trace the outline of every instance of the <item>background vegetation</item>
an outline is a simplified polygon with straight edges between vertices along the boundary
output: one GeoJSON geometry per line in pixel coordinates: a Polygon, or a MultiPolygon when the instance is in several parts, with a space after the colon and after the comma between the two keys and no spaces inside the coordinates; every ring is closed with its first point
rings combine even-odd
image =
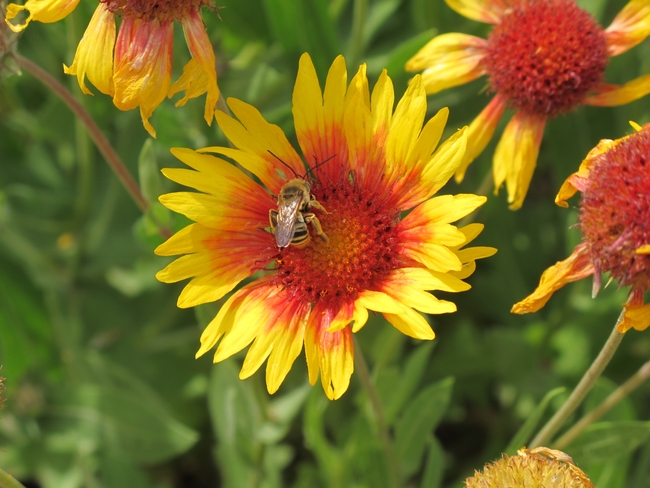
{"type": "MultiPolygon", "coordinates": [[[[141,215],[66,106],[28,73],[4,80],[0,86],[0,361],[6,381],[6,407],[0,419],[0,466],[31,487],[64,488],[87,487],[383,487],[389,484],[374,415],[356,374],[349,390],[340,401],[329,402],[319,386],[310,388],[303,359],[298,359],[278,394],[267,395],[262,372],[243,382],[236,378],[242,356],[212,366],[210,355],[194,360],[201,329],[220,307],[216,303],[188,311],[175,307],[181,286],[158,284],[153,275],[167,263],[151,251],[161,241],[151,215],[141,215]]],[[[431,344],[410,340],[376,316],[358,335],[395,437],[395,453],[406,487],[457,487],[486,462],[497,458],[551,389],[575,386],[611,331],[626,294],[612,285],[591,300],[589,279],[564,288],[537,315],[511,316],[510,307],[533,290],[543,270],[569,254],[579,239],[575,208],[564,210],[552,204],[555,192],[600,138],[618,138],[631,132],[628,121],[650,122],[650,96],[629,105],[612,109],[587,107],[548,123],[531,189],[521,211],[508,211],[504,192],[491,198],[476,218],[487,226],[477,243],[499,248],[498,255],[480,262],[469,292],[453,296],[459,312],[429,318],[438,337],[431,344]]],[[[385,66],[400,97],[411,75],[403,71],[404,62],[435,34],[455,31],[485,36],[489,28],[458,15],[439,0],[371,0],[361,35],[355,35],[353,0],[218,0],[220,19],[207,9],[203,14],[218,57],[219,84],[223,94],[250,102],[294,140],[290,101],[300,53],[310,52],[322,80],[336,54],[345,53],[350,73],[366,61],[372,84],[385,66]]],[[[149,142],[137,111],[119,112],[106,96],[81,97],[75,78],[63,76],[62,63],[69,63],[97,2],[84,0],[69,18],[54,24],[32,23],[19,40],[19,52],[44,67],[77,94],[143,186],[157,219],[175,230],[187,223],[155,203],[157,194],[175,189],[157,173],[159,167],[181,166],[168,152],[174,146],[195,148],[227,142],[218,128],[204,125],[202,97],[177,110],[171,101],[164,102],[151,118],[159,137],[149,142]]],[[[567,450],[599,488],[650,488],[650,385],[644,385],[567,450]]],[[[581,411],[587,411],[646,362],[650,354],[650,334],[631,331],[581,411]]],[[[473,119],[489,100],[484,79],[429,97],[429,116],[445,105],[451,110],[447,136],[473,119]]],[[[650,71],[650,40],[610,62],[606,78],[619,84],[650,71]]],[[[443,193],[475,192],[490,169],[495,140],[470,168],[463,184],[448,183],[443,193]]],[[[607,26],[623,5],[624,0],[580,0],[580,4],[607,26]]],[[[175,79],[189,55],[176,25],[175,79]]],[[[561,403],[565,393],[554,396],[543,418],[561,403]]]]}

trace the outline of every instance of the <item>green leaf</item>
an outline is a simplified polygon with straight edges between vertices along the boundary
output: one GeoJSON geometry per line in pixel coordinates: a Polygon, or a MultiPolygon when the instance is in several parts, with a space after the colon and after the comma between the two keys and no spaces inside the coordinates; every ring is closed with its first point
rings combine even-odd
{"type": "Polygon", "coordinates": [[[525,445],[533,433],[551,401],[558,395],[566,391],[566,388],[562,387],[558,387],[548,392],[542,400],[528,417],[523,425],[510,442],[504,452],[511,455],[514,455],[518,449],[525,445]]]}
{"type": "Polygon", "coordinates": [[[261,449],[262,445],[257,436],[262,420],[262,412],[256,398],[252,381],[243,381],[238,378],[238,373],[233,360],[227,360],[213,366],[208,396],[209,411],[217,440],[217,456],[222,472],[223,481],[225,486],[235,488],[243,486],[252,486],[258,470],[255,463],[261,449]]]}
{"type": "Polygon", "coordinates": [[[566,452],[577,460],[588,462],[604,462],[624,457],[646,441],[650,436],[650,422],[644,421],[621,421],[617,422],[603,422],[591,425],[576,439],[566,448],[566,452]]]}
{"type": "Polygon", "coordinates": [[[323,477],[327,482],[326,486],[334,487],[345,486],[344,481],[344,463],[342,454],[333,446],[330,443],[325,433],[324,416],[326,410],[330,403],[328,399],[324,396],[323,392],[313,388],[307,401],[303,418],[303,433],[305,440],[305,446],[312,451],[318,462],[320,471],[323,477]]]}
{"type": "Polygon", "coordinates": [[[149,464],[158,463],[183,453],[195,444],[199,436],[197,432],[180,423],[160,405],[132,391],[106,385],[83,385],[77,389],[71,397],[72,404],[62,408],[62,412],[68,415],[77,415],[85,419],[96,415],[96,420],[104,430],[105,435],[115,439],[120,448],[133,462],[149,464]],[[82,406],[75,408],[74,403],[82,406]]]}
{"type": "Polygon", "coordinates": [[[423,488],[438,488],[442,485],[445,463],[445,456],[444,449],[436,438],[433,438],[431,443],[430,443],[428,456],[425,464],[424,473],[420,487],[423,488]]]}
{"type": "Polygon", "coordinates": [[[420,465],[426,445],[435,427],[442,418],[447,409],[450,400],[454,382],[453,378],[446,378],[426,388],[414,398],[397,423],[395,429],[395,443],[396,455],[401,467],[401,471],[404,476],[409,476],[415,473],[420,465]]]}
{"type": "Polygon", "coordinates": [[[419,346],[416,351],[411,354],[408,359],[400,377],[400,381],[397,382],[390,395],[384,400],[386,423],[391,424],[404,405],[413,394],[420,383],[430,356],[435,344],[434,342],[428,342],[419,346]]]}

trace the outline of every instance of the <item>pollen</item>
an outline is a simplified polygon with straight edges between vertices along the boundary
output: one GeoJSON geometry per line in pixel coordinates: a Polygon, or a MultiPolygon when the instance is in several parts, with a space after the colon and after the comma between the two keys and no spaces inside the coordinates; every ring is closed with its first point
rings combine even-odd
{"type": "Polygon", "coordinates": [[[496,26],[488,38],[485,61],[492,90],[508,99],[511,107],[532,114],[552,116],[567,112],[580,104],[588,93],[601,82],[607,63],[606,39],[602,28],[589,13],[579,8],[573,0],[529,0],[521,3],[504,16],[502,22],[496,26]]]}
{"type": "Polygon", "coordinates": [[[210,5],[210,0],[104,0],[100,0],[100,3],[105,3],[108,10],[113,13],[118,15],[150,21],[155,19],[161,22],[170,22],[174,20],[180,20],[189,13],[198,11],[204,5],[210,5]]]}
{"type": "Polygon", "coordinates": [[[650,254],[636,252],[641,248],[650,244],[650,125],[646,125],[641,131],[625,139],[608,151],[598,156],[590,170],[587,186],[583,192],[580,211],[580,225],[584,240],[588,243],[592,262],[597,272],[608,272],[622,286],[632,285],[633,290],[644,292],[650,290],[650,254]]]}
{"type": "Polygon", "coordinates": [[[399,213],[396,209],[388,208],[358,187],[352,180],[337,185],[316,183],[312,184],[312,192],[328,213],[314,211],[328,237],[327,243],[316,234],[310,224],[311,241],[304,247],[290,246],[281,250],[276,260],[277,272],[277,284],[291,291],[293,295],[306,301],[354,299],[364,290],[379,290],[386,276],[399,266],[395,225],[397,224],[399,213]]]}

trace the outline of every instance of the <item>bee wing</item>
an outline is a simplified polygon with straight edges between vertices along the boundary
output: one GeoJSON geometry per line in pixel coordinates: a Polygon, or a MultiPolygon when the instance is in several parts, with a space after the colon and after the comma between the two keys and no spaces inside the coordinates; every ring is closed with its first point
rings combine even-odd
{"type": "Polygon", "coordinates": [[[278,208],[277,223],[275,230],[275,236],[277,245],[282,248],[286,247],[291,243],[295,230],[295,224],[298,216],[302,201],[302,196],[295,196],[297,197],[287,202],[283,202],[278,208]]]}

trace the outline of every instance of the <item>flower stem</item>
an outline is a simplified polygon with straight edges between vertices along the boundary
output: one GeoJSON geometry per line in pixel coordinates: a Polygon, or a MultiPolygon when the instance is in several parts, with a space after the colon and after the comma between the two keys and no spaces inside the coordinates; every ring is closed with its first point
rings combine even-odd
{"type": "Polygon", "coordinates": [[[54,92],[82,122],[96,146],[133,200],[143,213],[147,212],[149,206],[147,201],[141,192],[138,185],[128,171],[121,159],[90,115],[79,101],[55,78],[37,64],[21,55],[17,54],[16,59],[20,67],[28,71],[54,92]]]}
{"type": "Polygon", "coordinates": [[[631,377],[622,385],[612,393],[595,409],[585,416],[556,441],[552,444],[554,449],[561,449],[568,445],[576,438],[590,425],[599,419],[617,404],[643,383],[650,377],[650,361],[648,361],[631,377]]]}
{"type": "Polygon", "coordinates": [[[391,436],[377,391],[372,381],[368,366],[356,337],[354,337],[354,359],[356,372],[362,386],[368,395],[376,420],[383,451],[388,465],[390,486],[393,488],[399,488],[401,485],[399,479],[398,467],[395,455],[391,436]]]}
{"type": "Polygon", "coordinates": [[[577,409],[602,373],[614,354],[621,342],[624,334],[620,332],[616,328],[622,320],[624,315],[624,309],[620,315],[612,332],[599,354],[564,404],[546,424],[531,442],[529,448],[547,445],[552,438],[562,426],[571,414],[577,409]]]}
{"type": "Polygon", "coordinates": [[[0,488],[25,488],[23,484],[18,481],[12,476],[0,468],[0,488]]]}
{"type": "MultiPolygon", "coordinates": [[[[493,186],[493,176],[492,171],[488,171],[480,185],[475,192],[476,195],[483,196],[487,196],[491,190],[493,186]]],[[[474,222],[478,214],[480,207],[476,210],[462,219],[456,224],[459,229],[474,222]]]]}

